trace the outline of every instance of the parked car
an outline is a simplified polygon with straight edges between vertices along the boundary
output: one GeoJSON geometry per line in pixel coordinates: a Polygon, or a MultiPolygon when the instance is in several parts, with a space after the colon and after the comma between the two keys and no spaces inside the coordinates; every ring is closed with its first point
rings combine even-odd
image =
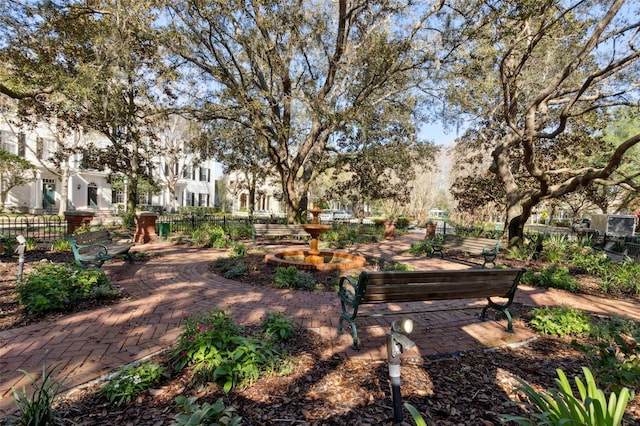
{"type": "Polygon", "coordinates": [[[320,221],[325,222],[333,221],[334,219],[334,211],[332,210],[323,210],[318,216],[320,221]]]}
{"type": "Polygon", "coordinates": [[[338,210],[334,212],[333,217],[334,220],[349,220],[353,218],[353,214],[348,211],[344,210],[338,210]]]}
{"type": "Polygon", "coordinates": [[[572,226],[571,227],[574,232],[578,229],[590,228],[591,223],[590,219],[585,218],[578,221],[573,222],[572,226]]]}

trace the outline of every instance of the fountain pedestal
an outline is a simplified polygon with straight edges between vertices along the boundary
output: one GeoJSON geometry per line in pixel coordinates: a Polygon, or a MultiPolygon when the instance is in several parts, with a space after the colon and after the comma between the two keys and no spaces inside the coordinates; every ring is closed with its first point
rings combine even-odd
{"type": "Polygon", "coordinates": [[[319,264],[324,263],[324,258],[320,256],[320,252],[318,248],[318,239],[319,235],[327,231],[331,227],[328,225],[322,225],[315,223],[307,225],[303,225],[304,230],[311,235],[310,248],[307,252],[307,254],[304,259],[304,263],[319,264]]]}
{"type": "Polygon", "coordinates": [[[308,210],[312,215],[312,224],[303,225],[303,229],[311,236],[310,248],[307,252],[307,254],[304,259],[304,263],[316,264],[320,264],[324,263],[324,258],[320,254],[318,247],[318,236],[332,227],[328,225],[321,225],[319,222],[319,214],[322,210],[318,208],[317,204],[314,204],[313,208],[308,210]]]}

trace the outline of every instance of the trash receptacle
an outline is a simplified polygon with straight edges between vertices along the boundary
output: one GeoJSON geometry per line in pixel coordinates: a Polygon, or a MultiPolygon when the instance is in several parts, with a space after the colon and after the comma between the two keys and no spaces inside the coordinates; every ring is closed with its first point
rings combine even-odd
{"type": "Polygon", "coordinates": [[[159,237],[163,238],[167,238],[170,232],[170,224],[168,223],[158,223],[158,233],[159,237]]]}

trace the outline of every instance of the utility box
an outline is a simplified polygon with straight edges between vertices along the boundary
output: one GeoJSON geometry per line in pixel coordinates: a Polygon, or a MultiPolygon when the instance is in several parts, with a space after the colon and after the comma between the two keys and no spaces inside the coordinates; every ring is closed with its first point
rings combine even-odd
{"type": "Polygon", "coordinates": [[[600,234],[604,234],[614,236],[633,236],[636,226],[637,219],[635,215],[624,215],[602,214],[595,214],[591,216],[591,221],[590,228],[600,234]]]}

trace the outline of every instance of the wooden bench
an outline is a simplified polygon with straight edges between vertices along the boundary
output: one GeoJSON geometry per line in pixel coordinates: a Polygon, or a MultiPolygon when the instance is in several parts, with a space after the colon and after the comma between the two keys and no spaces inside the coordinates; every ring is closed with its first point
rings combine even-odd
{"type": "MultiPolygon", "coordinates": [[[[512,318],[508,308],[512,304],[519,281],[526,269],[478,269],[452,270],[406,271],[384,271],[362,272],[357,279],[346,276],[341,277],[339,284],[339,295],[342,311],[338,326],[338,334],[343,334],[343,322],[347,320],[352,332],[354,349],[358,350],[358,339],[356,321],[361,306],[367,304],[397,303],[442,300],[486,298],[488,303],[482,308],[480,319],[485,321],[488,308],[502,312],[508,320],[507,331],[513,332],[512,318]],[[507,300],[502,303],[496,302],[491,298],[503,298],[507,300]]],[[[438,309],[427,310],[394,312],[390,314],[405,314],[431,312],[438,309]]],[[[386,314],[359,315],[361,316],[382,316],[386,314]]]]}
{"type": "Polygon", "coordinates": [[[480,255],[483,257],[483,268],[490,264],[495,268],[495,263],[502,241],[488,238],[470,237],[461,237],[453,235],[446,235],[443,243],[436,243],[432,244],[433,250],[432,256],[438,254],[443,258],[445,249],[448,250],[458,251],[471,254],[480,255]]]}
{"type": "Polygon", "coordinates": [[[253,224],[253,240],[255,245],[257,237],[283,237],[310,238],[310,235],[303,229],[301,225],[293,224],[253,224]]]}
{"type": "Polygon", "coordinates": [[[134,245],[129,235],[126,242],[117,241],[113,239],[111,234],[107,229],[102,230],[94,231],[73,235],[68,235],[67,238],[70,243],[76,263],[83,268],[90,266],[101,267],[104,262],[120,255],[125,255],[130,264],[133,260],[129,251],[134,245]]]}

